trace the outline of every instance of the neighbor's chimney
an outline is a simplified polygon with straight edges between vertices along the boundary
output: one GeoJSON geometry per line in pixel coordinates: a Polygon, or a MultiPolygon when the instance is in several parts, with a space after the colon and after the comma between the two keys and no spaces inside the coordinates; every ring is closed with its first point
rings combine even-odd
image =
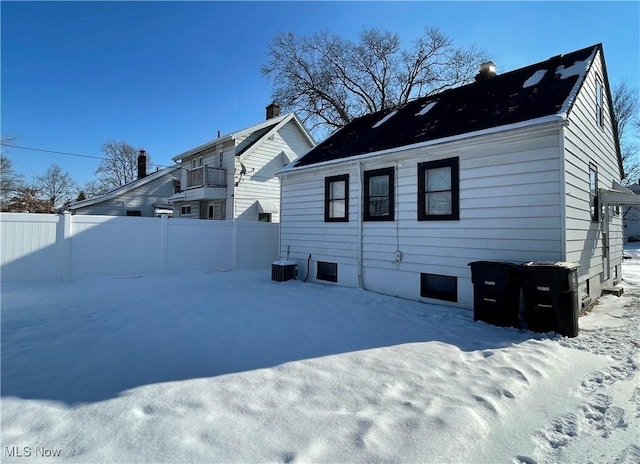
{"type": "Polygon", "coordinates": [[[274,102],[272,103],[266,107],[266,119],[268,120],[279,116],[280,114],[280,108],[278,104],[274,102]]]}
{"type": "Polygon", "coordinates": [[[146,163],[147,159],[145,150],[141,149],[139,151],[139,155],[137,160],[138,178],[139,179],[143,179],[146,175],[146,163]]]}
{"type": "Polygon", "coordinates": [[[475,77],[475,82],[486,79],[493,77],[497,75],[496,70],[496,64],[492,61],[488,61],[480,64],[478,73],[475,77]]]}

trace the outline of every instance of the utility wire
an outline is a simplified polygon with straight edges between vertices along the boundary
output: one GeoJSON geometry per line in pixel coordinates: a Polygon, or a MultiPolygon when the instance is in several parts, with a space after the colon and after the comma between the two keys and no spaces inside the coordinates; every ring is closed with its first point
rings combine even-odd
{"type": "MultiPolygon", "coordinates": [[[[78,154],[66,152],[44,149],[29,147],[15,145],[10,143],[3,142],[2,145],[7,147],[20,149],[34,151],[65,155],[68,156],[103,160],[105,157],[90,155],[78,154]]],[[[154,166],[162,168],[169,167],[152,163],[148,163],[149,166],[154,166]]]]}

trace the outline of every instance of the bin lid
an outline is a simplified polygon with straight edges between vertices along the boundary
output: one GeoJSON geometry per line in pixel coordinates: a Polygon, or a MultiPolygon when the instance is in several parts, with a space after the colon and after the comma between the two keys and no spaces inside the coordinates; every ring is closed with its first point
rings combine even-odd
{"type": "Polygon", "coordinates": [[[510,262],[490,261],[474,261],[476,262],[472,262],[468,263],[468,266],[479,266],[477,265],[483,266],[487,265],[488,266],[500,266],[517,267],[518,265],[510,262]]]}
{"type": "Polygon", "coordinates": [[[577,269],[579,267],[579,263],[572,262],[550,261],[533,261],[522,264],[526,267],[549,268],[561,268],[571,270],[577,269]]]}
{"type": "Polygon", "coordinates": [[[297,263],[296,261],[288,260],[278,260],[271,263],[274,265],[284,266],[293,265],[297,265],[297,263]]]}

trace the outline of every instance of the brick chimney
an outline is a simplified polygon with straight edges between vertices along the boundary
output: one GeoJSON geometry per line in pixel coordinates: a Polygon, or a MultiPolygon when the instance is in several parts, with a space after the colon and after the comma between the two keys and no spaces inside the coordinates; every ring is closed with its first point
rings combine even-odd
{"type": "Polygon", "coordinates": [[[139,153],[137,160],[137,168],[138,174],[137,178],[140,179],[144,178],[147,174],[146,171],[146,167],[147,159],[145,150],[141,149],[140,148],[139,153]]]}
{"type": "Polygon", "coordinates": [[[483,63],[479,65],[479,71],[475,78],[476,82],[493,77],[497,75],[496,70],[496,65],[493,61],[489,61],[483,63]]]}
{"type": "Polygon", "coordinates": [[[266,107],[266,119],[268,120],[279,116],[280,114],[280,108],[278,104],[274,102],[272,103],[266,107]]]}

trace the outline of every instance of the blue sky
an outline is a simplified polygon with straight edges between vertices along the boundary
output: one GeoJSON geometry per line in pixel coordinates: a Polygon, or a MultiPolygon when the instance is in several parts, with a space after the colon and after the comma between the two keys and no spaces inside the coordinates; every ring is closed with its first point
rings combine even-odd
{"type": "MultiPolygon", "coordinates": [[[[474,44],[486,50],[501,73],[602,41],[612,86],[625,79],[632,87],[640,87],[640,2],[158,2],[0,2],[1,23],[1,136],[16,136],[16,145],[86,155],[101,156],[100,145],[110,140],[122,140],[148,151],[157,165],[171,165],[171,157],[215,138],[219,129],[224,134],[263,121],[271,93],[271,83],[261,76],[258,68],[267,61],[267,45],[280,30],[306,36],[325,29],[352,39],[364,28],[375,27],[399,33],[407,44],[420,35],[425,26],[438,27],[461,46],[474,44]]],[[[54,163],[61,165],[80,185],[93,178],[99,160],[14,148],[7,153],[17,171],[30,182],[54,163]]]]}

